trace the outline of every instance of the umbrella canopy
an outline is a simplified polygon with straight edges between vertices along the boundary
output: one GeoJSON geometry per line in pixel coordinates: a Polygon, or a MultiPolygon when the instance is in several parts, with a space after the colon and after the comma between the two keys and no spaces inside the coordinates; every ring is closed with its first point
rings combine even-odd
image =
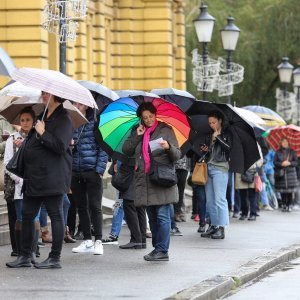
{"type": "MultiPolygon", "coordinates": [[[[137,117],[136,112],[139,104],[131,98],[121,98],[111,103],[100,113],[99,130],[99,134],[97,137],[104,150],[116,159],[124,157],[122,150],[123,145],[134,127],[139,125],[140,119],[137,117]]],[[[187,116],[176,106],[160,98],[155,98],[151,101],[157,110],[157,118],[158,120],[166,123],[172,127],[174,131],[179,144],[181,146],[189,139],[190,127],[187,116]]]]}
{"type": "Polygon", "coordinates": [[[242,107],[245,109],[253,112],[263,119],[265,122],[266,123],[262,125],[267,128],[278,126],[285,125],[286,125],[286,123],[282,117],[274,111],[264,106],[252,105],[253,106],[248,106],[242,107]]]}
{"type": "Polygon", "coordinates": [[[249,110],[242,108],[237,107],[233,107],[234,110],[241,116],[250,123],[254,125],[263,125],[267,123],[260,117],[255,113],[249,110]]]}
{"type": "Polygon", "coordinates": [[[151,101],[156,98],[159,98],[158,95],[152,93],[144,92],[146,91],[134,90],[116,90],[118,91],[114,91],[119,95],[120,98],[124,98],[128,97],[133,99],[139,104],[146,101],[151,101]]]}
{"type": "Polygon", "coordinates": [[[98,108],[100,111],[108,104],[120,98],[117,93],[116,93],[107,87],[99,83],[93,82],[92,81],[78,80],[78,83],[86,88],[91,91],[97,104],[98,108]]]}
{"type": "Polygon", "coordinates": [[[156,94],[160,97],[166,100],[179,106],[184,112],[187,111],[196,99],[193,95],[186,91],[172,88],[164,88],[160,89],[154,89],[150,92],[156,94]]]}
{"type": "Polygon", "coordinates": [[[90,91],[78,83],[74,80],[60,72],[46,69],[28,68],[19,68],[14,71],[12,75],[13,79],[22,83],[27,86],[41,90],[65,99],[83,104],[93,108],[97,108],[97,105],[90,91]]]}
{"type": "Polygon", "coordinates": [[[231,148],[229,165],[231,171],[235,172],[242,173],[249,169],[256,161],[260,159],[260,156],[254,131],[251,125],[241,116],[235,111],[231,105],[227,104],[212,103],[203,101],[195,101],[186,113],[188,116],[195,117],[191,122],[193,132],[190,136],[190,142],[194,145],[193,149],[196,151],[198,143],[203,141],[204,136],[212,132],[208,125],[207,114],[214,110],[218,110],[222,112],[224,116],[224,124],[232,134],[232,148],[231,148]]]}
{"type": "Polygon", "coordinates": [[[298,157],[300,157],[300,127],[292,124],[291,125],[281,126],[273,128],[268,131],[268,134],[266,139],[270,146],[276,151],[280,148],[280,143],[283,138],[287,138],[289,142],[289,146],[295,151],[296,151],[298,157]]]}
{"type": "MultiPolygon", "coordinates": [[[[6,118],[9,123],[17,125],[20,125],[19,115],[22,110],[27,107],[31,107],[37,116],[43,112],[45,108],[44,104],[41,102],[40,98],[33,100],[29,97],[1,96],[4,97],[10,97],[10,100],[7,101],[6,105],[0,112],[0,114],[6,118]]],[[[88,123],[88,121],[80,111],[75,107],[74,107],[70,101],[66,100],[63,104],[63,107],[68,110],[74,129],[84,124],[88,123]]]]}
{"type": "Polygon", "coordinates": [[[12,73],[15,71],[16,67],[14,63],[10,57],[4,49],[0,47],[0,75],[11,77],[12,73]]]}

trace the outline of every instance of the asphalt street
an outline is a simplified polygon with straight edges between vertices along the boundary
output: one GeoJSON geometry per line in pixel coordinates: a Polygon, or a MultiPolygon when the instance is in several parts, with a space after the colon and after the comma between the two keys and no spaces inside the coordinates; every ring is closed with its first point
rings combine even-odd
{"type": "Polygon", "coordinates": [[[270,299],[274,300],[291,299],[295,300],[300,299],[300,287],[299,283],[300,273],[300,258],[292,261],[281,265],[277,268],[274,271],[258,281],[254,281],[244,286],[243,288],[236,291],[235,294],[225,299],[234,300],[254,300],[252,299],[261,300],[270,299]]]}
{"type": "MultiPolygon", "coordinates": [[[[59,270],[38,270],[34,268],[16,269],[9,269],[5,267],[5,262],[11,260],[9,246],[0,246],[0,299],[121,299],[125,298],[140,299],[162,299],[173,295],[177,292],[190,287],[206,279],[238,269],[241,265],[257,257],[300,242],[300,211],[295,211],[291,213],[283,213],[279,211],[262,211],[255,222],[237,220],[231,218],[232,223],[226,231],[226,236],[225,240],[204,239],[196,232],[198,227],[194,221],[189,220],[185,223],[178,223],[184,235],[180,237],[171,237],[170,262],[147,262],[143,260],[143,256],[152,250],[149,239],[146,250],[121,250],[115,245],[105,245],[103,256],[95,256],[91,254],[74,254],[70,251],[75,244],[65,244],[63,248],[62,260],[63,268],[59,270]]],[[[120,243],[126,243],[129,239],[128,227],[123,227],[121,234],[120,243]]],[[[49,246],[41,249],[41,259],[46,258],[49,250],[49,246]]],[[[108,225],[104,230],[104,234],[108,234],[110,229],[108,225]]]]}

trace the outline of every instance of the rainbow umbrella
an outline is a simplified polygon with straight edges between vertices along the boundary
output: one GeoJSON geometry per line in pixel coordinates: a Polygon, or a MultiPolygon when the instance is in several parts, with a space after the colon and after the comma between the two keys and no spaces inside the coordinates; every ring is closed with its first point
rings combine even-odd
{"type": "MultiPolygon", "coordinates": [[[[99,119],[98,134],[96,136],[102,147],[113,159],[125,158],[122,149],[124,143],[130,135],[133,128],[139,126],[140,119],[135,115],[139,104],[131,98],[125,97],[126,98],[121,98],[107,105],[99,115],[99,119]]],[[[190,126],[188,118],[183,111],[181,111],[179,107],[160,98],[153,98],[151,101],[157,110],[157,120],[163,122],[164,122],[172,127],[176,136],[179,146],[181,147],[186,144],[190,133],[190,126]]]]}

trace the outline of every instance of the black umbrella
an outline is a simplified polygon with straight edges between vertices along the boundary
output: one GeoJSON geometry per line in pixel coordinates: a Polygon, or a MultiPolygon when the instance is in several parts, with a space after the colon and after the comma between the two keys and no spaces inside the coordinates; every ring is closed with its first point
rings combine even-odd
{"type": "Polygon", "coordinates": [[[231,105],[227,104],[212,103],[203,101],[196,101],[191,106],[186,113],[191,119],[192,128],[194,131],[190,135],[190,143],[197,146],[203,139],[205,135],[211,133],[211,130],[208,125],[207,114],[214,110],[218,110],[222,112],[224,116],[224,126],[232,133],[232,148],[230,154],[230,163],[229,161],[230,170],[234,172],[242,173],[249,169],[256,161],[260,159],[260,156],[254,131],[251,125],[236,112],[233,109],[231,105]]]}
{"type": "Polygon", "coordinates": [[[160,97],[171,103],[175,104],[180,107],[181,110],[185,112],[188,110],[196,99],[193,95],[186,91],[172,88],[167,88],[163,89],[154,89],[150,92],[156,94],[160,97]]]}

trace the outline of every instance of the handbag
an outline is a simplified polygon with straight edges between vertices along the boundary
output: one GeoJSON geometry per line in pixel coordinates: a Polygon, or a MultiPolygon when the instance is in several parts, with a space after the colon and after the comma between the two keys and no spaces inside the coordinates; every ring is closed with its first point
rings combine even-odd
{"type": "Polygon", "coordinates": [[[254,181],[255,187],[255,191],[257,192],[261,192],[263,189],[263,185],[260,177],[257,172],[255,175],[254,181]]]}
{"type": "Polygon", "coordinates": [[[4,173],[4,199],[8,202],[12,202],[14,200],[15,188],[15,181],[8,175],[10,174],[4,173]]]}
{"type": "Polygon", "coordinates": [[[149,173],[149,177],[150,181],[156,185],[164,187],[171,187],[177,184],[177,176],[175,168],[175,166],[173,163],[169,164],[162,163],[155,161],[157,160],[152,159],[151,162],[151,168],[149,173]]]}
{"type": "Polygon", "coordinates": [[[208,177],[208,171],[207,164],[205,161],[205,156],[208,154],[206,153],[196,162],[192,175],[191,180],[193,184],[198,185],[204,185],[207,183],[208,177]]]}
{"type": "Polygon", "coordinates": [[[208,178],[208,174],[207,163],[205,162],[196,162],[192,175],[192,180],[193,184],[198,185],[205,185],[207,182],[208,178]]]}
{"type": "Polygon", "coordinates": [[[26,140],[25,139],[22,145],[19,149],[20,150],[16,151],[11,159],[8,163],[6,167],[7,170],[12,173],[16,175],[21,178],[25,177],[24,176],[24,153],[26,144],[26,140]]]}
{"type": "Polygon", "coordinates": [[[241,180],[242,182],[250,184],[254,182],[256,171],[257,170],[252,169],[254,170],[249,170],[242,174],[241,175],[241,180]]]}
{"type": "Polygon", "coordinates": [[[112,175],[111,182],[112,186],[116,188],[119,192],[123,192],[127,191],[131,184],[134,178],[134,167],[124,166],[126,165],[121,164],[117,172],[116,172],[112,175]]]}

